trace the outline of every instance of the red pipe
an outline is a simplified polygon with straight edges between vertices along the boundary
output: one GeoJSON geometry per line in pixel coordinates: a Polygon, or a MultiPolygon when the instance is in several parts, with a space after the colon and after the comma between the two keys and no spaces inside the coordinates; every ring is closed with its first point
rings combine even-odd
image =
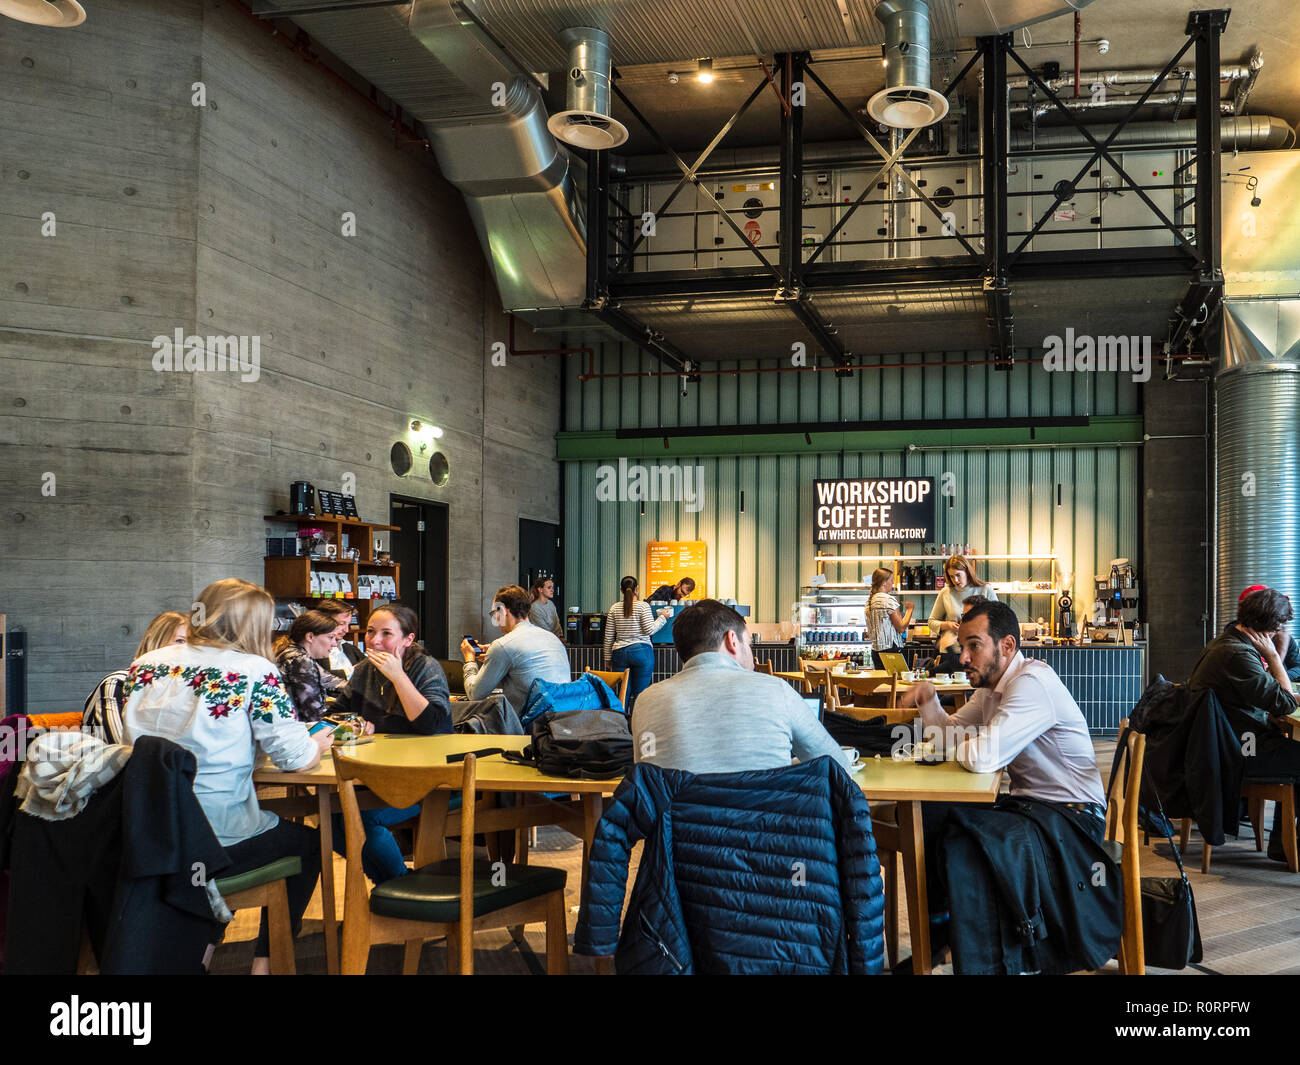
{"type": "Polygon", "coordinates": [[[1080,98],[1080,52],[1081,30],[1081,16],[1076,9],[1074,16],[1074,68],[1074,98],[1080,98]]]}
{"type": "MultiPolygon", "coordinates": [[[[997,365],[1012,366],[1040,360],[1034,359],[987,359],[957,362],[939,363],[934,362],[883,364],[854,364],[846,368],[853,370],[911,369],[944,368],[997,365]]],[[[780,366],[717,370],[709,370],[692,367],[689,376],[714,376],[765,373],[804,373],[833,371],[839,367],[829,366],[824,368],[815,365],[810,367],[780,366]]],[[[591,365],[592,372],[578,376],[579,381],[628,378],[651,378],[680,377],[685,375],[674,372],[640,372],[594,373],[594,360],[591,365]]],[[[1194,355],[1160,356],[1162,361],[1197,361],[1203,357],[1194,355]]]]}

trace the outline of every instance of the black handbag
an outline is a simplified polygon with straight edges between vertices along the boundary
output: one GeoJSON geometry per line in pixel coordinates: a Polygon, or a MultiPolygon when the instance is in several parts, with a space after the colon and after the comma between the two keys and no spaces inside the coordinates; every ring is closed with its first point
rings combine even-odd
{"type": "MultiPolygon", "coordinates": [[[[1179,877],[1142,877],[1140,881],[1144,960],[1146,965],[1163,969],[1179,970],[1202,960],[1203,955],[1193,891],[1185,873],[1179,849],[1170,830],[1166,835],[1179,871],[1179,877]]],[[[1148,777],[1147,782],[1155,799],[1160,820],[1167,828],[1171,827],[1154,784],[1148,777]]],[[[1121,734],[1111,777],[1112,783],[1119,766],[1128,729],[1121,734]]]]}

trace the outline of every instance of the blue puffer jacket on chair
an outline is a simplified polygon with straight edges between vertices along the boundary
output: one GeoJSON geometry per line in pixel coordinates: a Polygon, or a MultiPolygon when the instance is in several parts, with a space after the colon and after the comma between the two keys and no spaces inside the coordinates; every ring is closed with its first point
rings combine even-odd
{"type": "Polygon", "coordinates": [[[625,778],[596,829],[574,945],[575,954],[615,955],[619,974],[875,974],[883,967],[883,887],[867,802],[852,778],[830,758],[822,757],[805,764],[772,770],[700,775],[641,763],[625,778]],[[621,936],[619,926],[632,845],[646,840],[621,936]]]}

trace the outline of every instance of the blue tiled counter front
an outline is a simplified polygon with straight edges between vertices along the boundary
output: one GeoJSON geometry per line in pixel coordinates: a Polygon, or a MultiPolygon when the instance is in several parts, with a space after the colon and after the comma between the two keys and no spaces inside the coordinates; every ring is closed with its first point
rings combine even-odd
{"type": "MultiPolygon", "coordinates": [[[[775,672],[792,671],[798,669],[796,648],[789,644],[761,644],[754,645],[754,656],[757,661],[770,661],[775,672]]],[[[575,675],[587,669],[603,670],[603,649],[599,646],[567,646],[571,667],[575,675]]],[[[652,682],[660,681],[676,674],[681,668],[680,660],[674,647],[655,644],[653,648],[655,663],[652,682]]]]}
{"type": "Polygon", "coordinates": [[[1117,731],[1120,720],[1129,715],[1145,688],[1146,664],[1146,645],[1139,644],[1131,647],[1038,647],[1026,646],[1021,649],[1026,657],[1044,660],[1056,671],[1082,711],[1091,733],[1113,733],[1117,731]]]}
{"type": "MultiPolygon", "coordinates": [[[[1026,646],[1021,649],[1027,657],[1044,660],[1056,671],[1080,707],[1091,732],[1102,735],[1116,732],[1120,720],[1128,715],[1139,699],[1145,686],[1146,664],[1146,646],[1140,644],[1132,647],[1054,647],[1026,646]]],[[[775,672],[794,671],[799,667],[796,649],[788,644],[757,644],[754,649],[755,660],[770,661],[775,672]]],[[[574,675],[588,668],[603,669],[603,652],[600,646],[567,647],[574,675]]],[[[654,645],[655,666],[653,680],[657,682],[673,675],[681,669],[677,651],[672,646],[654,645]]]]}

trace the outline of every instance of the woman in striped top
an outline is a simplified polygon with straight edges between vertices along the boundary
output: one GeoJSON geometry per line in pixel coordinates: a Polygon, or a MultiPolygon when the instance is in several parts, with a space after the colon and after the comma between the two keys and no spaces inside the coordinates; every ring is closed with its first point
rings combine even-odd
{"type": "Polygon", "coordinates": [[[635,698],[651,683],[654,665],[654,658],[650,637],[662,627],[672,612],[667,607],[659,612],[658,620],[654,620],[650,606],[637,598],[638,582],[634,576],[625,576],[621,582],[622,601],[612,605],[607,614],[604,639],[604,657],[606,668],[616,671],[631,670],[624,709],[630,716],[635,698]]]}

